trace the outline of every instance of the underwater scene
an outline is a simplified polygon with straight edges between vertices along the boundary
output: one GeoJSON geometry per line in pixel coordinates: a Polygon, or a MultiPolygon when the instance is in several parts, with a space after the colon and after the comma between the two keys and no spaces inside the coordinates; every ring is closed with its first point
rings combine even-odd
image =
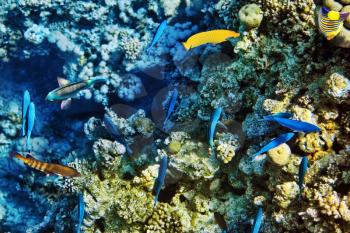
{"type": "Polygon", "coordinates": [[[0,0],[0,233],[350,233],[350,0],[61,0],[0,0]]]}

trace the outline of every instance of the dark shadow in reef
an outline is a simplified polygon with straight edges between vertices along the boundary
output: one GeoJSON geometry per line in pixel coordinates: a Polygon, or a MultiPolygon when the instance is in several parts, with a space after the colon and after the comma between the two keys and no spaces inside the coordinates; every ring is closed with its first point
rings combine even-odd
{"type": "Polygon", "coordinates": [[[46,99],[45,98],[47,94],[53,87],[57,87],[56,77],[62,75],[63,60],[58,57],[54,55],[50,54],[49,56],[39,56],[31,58],[27,60],[15,60],[8,63],[1,63],[1,71],[8,70],[7,74],[11,74],[11,77],[0,75],[0,80],[2,79],[3,82],[14,82],[14,84],[29,88],[29,91],[35,92],[36,98],[46,99]]]}
{"type": "Polygon", "coordinates": [[[92,100],[80,99],[74,99],[70,108],[66,110],[60,110],[59,108],[60,103],[56,103],[58,107],[57,115],[59,116],[66,117],[73,119],[82,120],[87,120],[91,117],[93,117],[102,118],[104,113],[104,108],[102,104],[96,103],[96,102],[92,100]]]}
{"type": "Polygon", "coordinates": [[[22,213],[25,215],[18,219],[18,216],[13,219],[3,219],[0,222],[0,232],[11,232],[15,233],[19,232],[23,232],[30,227],[23,224],[26,222],[37,223],[38,225],[45,216],[48,209],[44,208],[37,208],[35,201],[36,198],[40,198],[40,196],[35,196],[29,197],[28,188],[26,184],[26,176],[21,176],[18,174],[24,174],[25,171],[29,171],[28,168],[21,165],[9,157],[0,158],[0,164],[2,168],[0,172],[0,189],[6,198],[6,205],[8,209],[8,216],[14,215],[16,213],[22,213]],[[12,213],[11,209],[20,209],[23,211],[13,211],[12,213]],[[22,222],[15,222],[17,221],[24,221],[22,222]]]}
{"type": "Polygon", "coordinates": [[[115,93],[108,95],[110,102],[110,106],[117,104],[122,104],[130,106],[135,109],[143,109],[148,117],[152,116],[151,115],[151,110],[152,102],[154,97],[161,89],[165,87],[170,84],[162,77],[161,72],[157,73],[151,73],[147,71],[134,71],[133,74],[140,78],[143,86],[147,94],[142,96],[139,99],[137,95],[133,101],[129,101],[119,98],[115,93]]]}

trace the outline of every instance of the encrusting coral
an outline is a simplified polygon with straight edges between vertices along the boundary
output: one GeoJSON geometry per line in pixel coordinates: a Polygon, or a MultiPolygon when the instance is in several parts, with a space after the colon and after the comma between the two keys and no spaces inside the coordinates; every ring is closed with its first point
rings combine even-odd
{"type": "Polygon", "coordinates": [[[248,29],[259,27],[260,24],[263,18],[263,15],[261,10],[259,6],[255,4],[249,4],[244,6],[240,9],[239,14],[240,22],[248,29]]]}

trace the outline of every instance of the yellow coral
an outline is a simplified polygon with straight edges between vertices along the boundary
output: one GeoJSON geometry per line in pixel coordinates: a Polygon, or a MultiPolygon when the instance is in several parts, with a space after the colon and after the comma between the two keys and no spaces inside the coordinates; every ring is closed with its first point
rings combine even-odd
{"type": "Polygon", "coordinates": [[[289,161],[289,160],[291,153],[290,147],[285,143],[284,143],[280,145],[279,146],[268,151],[267,153],[270,159],[276,164],[281,166],[286,165],[289,161]]]}
{"type": "Polygon", "coordinates": [[[174,140],[172,141],[171,141],[168,147],[168,149],[171,154],[175,154],[179,152],[181,149],[181,142],[177,141],[178,140],[174,140]]]}
{"type": "Polygon", "coordinates": [[[219,158],[225,163],[226,163],[230,162],[235,155],[235,148],[229,144],[221,144],[216,148],[218,155],[217,153],[218,158],[219,158]]]}

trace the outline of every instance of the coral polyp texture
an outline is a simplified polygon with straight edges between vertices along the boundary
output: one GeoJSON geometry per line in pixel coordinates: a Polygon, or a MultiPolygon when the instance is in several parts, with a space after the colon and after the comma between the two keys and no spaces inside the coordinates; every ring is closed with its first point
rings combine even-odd
{"type": "Polygon", "coordinates": [[[350,12],[350,0],[319,1],[305,0],[286,1],[266,0],[185,0],[130,0],[90,0],[80,1],[8,0],[1,3],[0,10],[0,150],[0,232],[39,232],[174,233],[203,233],[238,232],[285,233],[300,232],[341,233],[350,232],[350,52],[350,16],[337,22],[341,29],[334,38],[327,38],[319,27],[322,6],[334,14],[350,12]],[[265,153],[254,154],[279,136],[294,131],[289,127],[263,117],[272,115],[318,127],[316,131],[306,132],[299,130],[289,141],[276,145],[265,153]],[[210,31],[215,34],[228,29],[238,37],[226,38],[222,43],[206,44],[186,49],[182,43],[197,33],[210,31]],[[66,166],[75,171],[74,177],[42,173],[47,171],[36,164],[29,166],[9,155],[16,151],[29,159],[66,166]],[[31,103],[35,104],[35,123],[31,133],[31,147],[29,152],[21,131],[22,124],[28,130],[22,97],[25,90],[29,90],[31,103]],[[209,143],[208,131],[213,123],[212,114],[218,108],[223,109],[215,126],[213,141],[209,143]],[[63,104],[46,101],[45,96],[55,88],[63,104]],[[72,84],[87,83],[80,91],[72,91],[72,84]],[[104,80],[92,84],[88,80],[104,80]]]}

